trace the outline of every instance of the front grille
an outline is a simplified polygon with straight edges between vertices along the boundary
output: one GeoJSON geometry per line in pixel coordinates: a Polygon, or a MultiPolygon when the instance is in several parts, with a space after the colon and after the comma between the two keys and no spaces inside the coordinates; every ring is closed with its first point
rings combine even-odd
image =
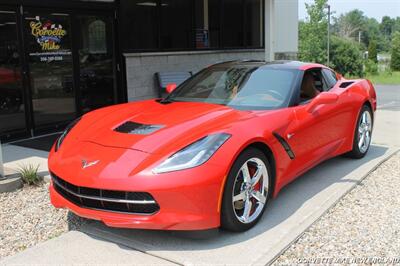
{"type": "Polygon", "coordinates": [[[150,194],[146,192],[132,192],[109,190],[105,190],[76,186],[71,184],[52,173],[51,173],[54,189],[64,198],[78,206],[86,208],[118,212],[137,214],[154,214],[160,209],[158,204],[150,194]]]}

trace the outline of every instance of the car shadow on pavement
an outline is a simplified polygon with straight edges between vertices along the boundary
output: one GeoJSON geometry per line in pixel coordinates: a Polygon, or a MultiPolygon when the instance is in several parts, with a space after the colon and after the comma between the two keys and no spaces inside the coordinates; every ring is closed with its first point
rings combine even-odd
{"type": "Polygon", "coordinates": [[[232,252],[244,252],[246,256],[260,256],[256,251],[265,250],[273,247],[275,242],[282,240],[289,231],[293,231],[307,216],[312,216],[316,209],[321,208],[327,209],[331,206],[324,206],[323,202],[335,193],[339,192],[343,193],[342,186],[350,183],[355,184],[359,182],[361,177],[353,178],[355,170],[365,170],[364,175],[373,169],[378,162],[373,165],[367,164],[373,160],[383,157],[388,150],[387,147],[372,145],[368,154],[365,158],[358,160],[342,157],[337,157],[324,162],[301,176],[290,184],[283,188],[276,199],[270,201],[264,214],[259,223],[253,228],[247,232],[237,233],[228,232],[216,229],[203,231],[167,231],[123,229],[110,228],[97,221],[91,221],[83,225],[79,230],[93,237],[119,244],[123,248],[127,247],[162,257],[170,258],[174,261],[178,261],[183,256],[190,257],[190,251],[195,251],[200,254],[210,257],[212,252],[220,252],[223,248],[228,249],[232,252]]]}

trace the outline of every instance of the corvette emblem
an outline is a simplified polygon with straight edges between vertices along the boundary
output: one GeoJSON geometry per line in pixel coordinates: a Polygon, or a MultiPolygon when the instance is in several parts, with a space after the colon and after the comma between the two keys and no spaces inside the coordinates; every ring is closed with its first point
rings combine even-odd
{"type": "Polygon", "coordinates": [[[100,160],[96,160],[96,161],[89,162],[85,160],[82,160],[82,169],[86,169],[87,168],[95,165],[100,162],[100,160]]]}

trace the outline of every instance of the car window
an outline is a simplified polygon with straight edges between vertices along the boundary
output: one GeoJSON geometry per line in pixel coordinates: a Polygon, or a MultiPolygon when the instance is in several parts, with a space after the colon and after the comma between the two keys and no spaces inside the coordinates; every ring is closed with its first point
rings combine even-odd
{"type": "Polygon", "coordinates": [[[323,69],[322,71],[326,81],[327,82],[328,90],[335,86],[336,82],[337,84],[337,79],[336,74],[332,71],[328,69],[323,69]]]}
{"type": "Polygon", "coordinates": [[[226,105],[235,108],[247,110],[270,109],[274,109],[286,106],[293,86],[299,70],[293,69],[278,69],[255,66],[221,66],[208,68],[200,72],[179,87],[171,94],[167,98],[167,100],[174,101],[197,102],[203,102],[226,105]]]}

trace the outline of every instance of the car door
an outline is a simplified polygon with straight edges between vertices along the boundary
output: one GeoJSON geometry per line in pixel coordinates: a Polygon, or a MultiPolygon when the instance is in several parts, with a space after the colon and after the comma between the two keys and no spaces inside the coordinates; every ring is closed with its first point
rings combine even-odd
{"type": "MultiPolygon", "coordinates": [[[[294,177],[309,169],[318,163],[332,155],[344,141],[345,135],[345,131],[343,126],[349,122],[349,118],[341,108],[343,104],[340,90],[335,90],[336,84],[331,84],[332,88],[329,87],[322,73],[322,69],[318,69],[321,79],[322,84],[318,84],[321,88],[321,93],[333,93],[338,95],[338,100],[334,103],[318,105],[312,112],[307,110],[313,99],[307,102],[300,103],[292,108],[294,115],[294,120],[286,129],[283,136],[292,150],[295,156],[288,170],[288,175],[294,177]]],[[[300,90],[296,93],[300,94],[300,90]]]]}

